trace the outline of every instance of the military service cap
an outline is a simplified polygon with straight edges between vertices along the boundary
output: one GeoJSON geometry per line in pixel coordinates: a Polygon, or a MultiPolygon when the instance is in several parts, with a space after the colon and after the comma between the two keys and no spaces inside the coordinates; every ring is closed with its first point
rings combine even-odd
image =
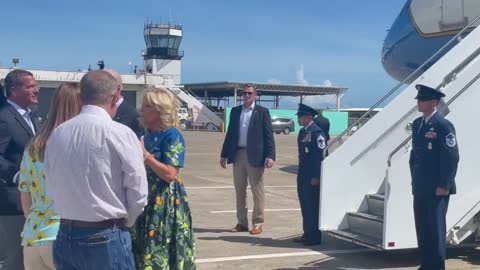
{"type": "Polygon", "coordinates": [[[299,116],[303,116],[310,115],[313,117],[315,117],[318,113],[315,109],[311,108],[311,107],[301,103],[300,102],[298,110],[296,114],[299,116]]]}
{"type": "Polygon", "coordinates": [[[445,94],[435,89],[421,84],[417,84],[415,87],[418,91],[417,96],[414,98],[420,101],[437,100],[439,100],[443,97],[445,97],[445,94]]]}

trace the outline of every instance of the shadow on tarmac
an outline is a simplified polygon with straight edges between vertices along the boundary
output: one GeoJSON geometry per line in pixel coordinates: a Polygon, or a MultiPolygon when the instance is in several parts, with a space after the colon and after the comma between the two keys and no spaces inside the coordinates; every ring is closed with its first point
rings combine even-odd
{"type": "Polygon", "coordinates": [[[296,175],[298,171],[298,165],[289,165],[285,166],[279,167],[279,170],[285,172],[289,173],[294,174],[296,175]]]}
{"type": "MultiPolygon", "coordinates": [[[[311,261],[301,266],[293,268],[277,268],[274,270],[302,270],[325,269],[388,269],[409,268],[416,269],[420,263],[417,250],[416,249],[410,250],[388,251],[381,251],[369,253],[349,254],[334,254],[329,256],[329,257],[311,261]]],[[[480,251],[472,248],[455,248],[447,250],[447,259],[459,260],[463,261],[462,266],[458,268],[447,267],[447,269],[477,269],[480,264],[480,251]]]]}
{"type": "MultiPolygon", "coordinates": [[[[310,261],[298,267],[290,268],[275,268],[275,270],[301,270],[324,269],[387,269],[408,268],[415,269],[420,265],[417,249],[410,249],[408,250],[379,251],[356,253],[332,254],[327,253],[329,257],[323,257],[317,260],[310,261]]],[[[320,252],[324,251],[357,248],[363,248],[353,245],[349,245],[339,248],[337,240],[326,237],[323,244],[310,247],[306,247],[299,243],[294,243],[292,239],[299,236],[297,235],[277,239],[258,237],[253,237],[245,233],[246,235],[225,236],[211,237],[198,237],[202,240],[220,240],[230,242],[249,244],[252,246],[264,246],[280,248],[305,248],[320,252]]],[[[449,248],[447,252],[447,259],[459,260],[463,261],[462,265],[468,264],[470,269],[480,269],[480,250],[472,248],[449,248]]],[[[446,267],[449,269],[460,269],[456,268],[446,267]]],[[[466,268],[463,266],[461,270],[466,268]]]]}

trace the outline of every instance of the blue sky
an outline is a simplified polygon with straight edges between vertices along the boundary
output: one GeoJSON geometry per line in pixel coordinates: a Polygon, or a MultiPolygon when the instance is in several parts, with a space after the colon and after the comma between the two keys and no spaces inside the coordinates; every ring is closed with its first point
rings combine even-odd
{"type": "MultiPolygon", "coordinates": [[[[142,66],[141,50],[145,48],[142,29],[147,17],[155,22],[166,22],[170,20],[184,26],[184,36],[181,47],[185,52],[182,70],[182,83],[218,81],[278,82],[292,84],[302,83],[316,85],[331,84],[350,88],[343,100],[345,107],[368,107],[396,84],[383,69],[380,55],[383,42],[388,30],[404,4],[406,0],[336,0],[332,1],[310,0],[287,1],[283,0],[253,0],[235,1],[206,0],[202,1],[184,0],[94,1],[90,0],[78,1],[27,1],[19,0],[2,3],[2,26],[0,30],[0,67],[10,66],[11,58],[19,57],[23,68],[58,70],[86,69],[90,63],[95,67],[96,60],[103,59],[108,67],[127,73],[129,61],[142,66]]],[[[296,100],[284,100],[284,107],[294,106],[296,100]]],[[[309,100],[313,103],[326,100],[309,100]]]]}

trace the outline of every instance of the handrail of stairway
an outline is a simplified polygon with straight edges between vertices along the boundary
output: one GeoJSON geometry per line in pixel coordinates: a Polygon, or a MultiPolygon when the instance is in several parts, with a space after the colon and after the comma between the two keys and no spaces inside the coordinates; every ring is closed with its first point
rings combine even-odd
{"type": "Polygon", "coordinates": [[[474,211],[479,211],[477,210],[476,210],[480,204],[480,201],[479,201],[459,219],[459,221],[452,226],[450,230],[454,229],[460,225],[458,224],[462,221],[474,211]]]}
{"type": "Polygon", "coordinates": [[[186,88],[183,86],[178,88],[190,95],[196,98],[197,99],[201,98],[198,96],[192,91],[187,88],[186,88]]]}
{"type": "MultiPolygon", "coordinates": [[[[211,113],[216,114],[211,109],[200,101],[200,97],[198,96],[192,91],[187,88],[186,88],[182,85],[183,86],[177,85],[175,86],[181,91],[182,91],[188,95],[189,95],[196,99],[197,100],[205,106],[211,113]]],[[[206,116],[211,123],[214,123],[215,120],[212,119],[211,115],[206,115],[206,116]]],[[[215,115],[215,116],[219,117],[216,115],[215,115]]]]}
{"type": "MultiPolygon", "coordinates": [[[[479,79],[480,79],[480,73],[479,73],[457,93],[446,103],[440,108],[437,111],[437,113],[441,113],[443,114],[447,109],[448,111],[448,106],[452,103],[469,88],[474,83],[479,79]]],[[[410,135],[403,141],[388,155],[387,162],[388,167],[391,167],[391,160],[396,153],[402,148],[411,140],[412,136],[413,135],[410,135]]]]}
{"type": "Polygon", "coordinates": [[[343,136],[349,132],[354,127],[362,121],[375,109],[394,93],[403,85],[414,76],[442,52],[452,43],[465,32],[472,27],[475,22],[480,18],[480,16],[477,16],[465,27],[438,50],[420,66],[414,71],[406,78],[402,81],[397,84],[397,85],[381,98],[366,112],[358,119],[346,129],[332,140],[327,146],[324,150],[324,158],[331,146],[338,142],[341,142],[343,136]]]}

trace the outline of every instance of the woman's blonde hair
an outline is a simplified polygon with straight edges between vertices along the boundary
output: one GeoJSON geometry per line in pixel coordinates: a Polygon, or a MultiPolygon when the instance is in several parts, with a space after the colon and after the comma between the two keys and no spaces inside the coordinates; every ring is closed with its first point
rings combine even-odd
{"type": "Polygon", "coordinates": [[[56,90],[51,103],[47,119],[42,128],[32,140],[28,148],[29,153],[32,158],[35,158],[38,154],[38,158],[43,161],[47,141],[55,128],[61,124],[79,114],[81,108],[80,87],[79,83],[66,82],[60,85],[56,90]]]}
{"type": "Polygon", "coordinates": [[[177,129],[179,125],[179,121],[177,113],[176,99],[170,91],[162,88],[149,87],[144,91],[143,101],[148,105],[152,106],[159,114],[161,128],[164,130],[173,127],[177,129]]]}

